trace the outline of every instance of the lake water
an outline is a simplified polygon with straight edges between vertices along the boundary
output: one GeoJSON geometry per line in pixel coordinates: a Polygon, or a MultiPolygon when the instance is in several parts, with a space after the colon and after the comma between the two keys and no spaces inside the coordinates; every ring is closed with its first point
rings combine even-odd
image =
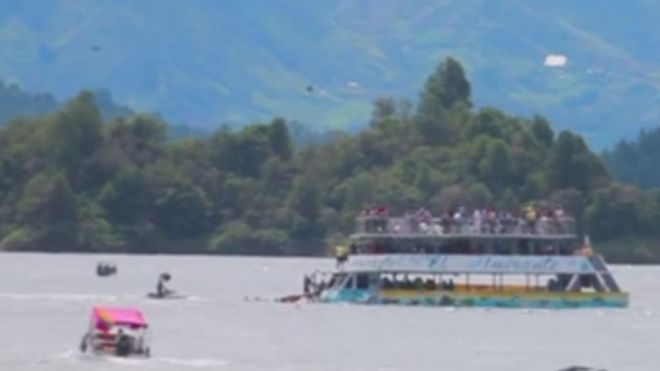
{"type": "Polygon", "coordinates": [[[552,310],[470,309],[314,304],[284,304],[248,301],[246,297],[272,298],[300,291],[302,274],[318,269],[329,269],[334,265],[331,259],[242,258],[191,256],[127,256],[20,254],[0,254],[0,370],[246,370],[312,371],[317,370],[380,370],[555,371],[575,364],[613,371],[639,370],[650,371],[660,370],[660,267],[616,266],[612,269],[621,286],[631,293],[631,308],[618,310],[552,310]],[[138,306],[143,309],[153,329],[152,359],[143,360],[81,355],[77,349],[81,336],[86,329],[90,308],[97,304],[138,306]],[[157,301],[144,299],[145,293],[154,289],[158,272],[169,271],[173,276],[170,286],[192,296],[185,300],[157,301]],[[115,262],[119,269],[118,275],[106,278],[95,277],[95,266],[100,259],[115,262]]]}

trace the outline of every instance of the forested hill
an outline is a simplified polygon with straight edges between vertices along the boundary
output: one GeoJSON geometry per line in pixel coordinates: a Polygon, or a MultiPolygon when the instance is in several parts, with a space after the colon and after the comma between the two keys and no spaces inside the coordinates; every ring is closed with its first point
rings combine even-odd
{"type": "MultiPolygon", "coordinates": [[[[352,231],[354,218],[366,203],[388,204],[394,213],[422,205],[436,213],[453,206],[490,206],[516,210],[532,201],[538,205],[560,205],[584,222],[580,227],[598,242],[616,241],[633,236],[653,241],[657,236],[660,217],[660,197],[655,193],[644,193],[634,188],[613,183],[598,156],[591,152],[581,137],[565,130],[556,135],[546,120],[538,116],[529,119],[511,116],[495,108],[472,109],[472,88],[461,65],[449,58],[439,65],[424,84],[417,107],[391,97],[376,100],[368,127],[354,135],[336,135],[327,142],[295,150],[284,118],[235,130],[220,128],[210,138],[166,141],[166,125],[154,117],[138,115],[103,122],[91,93],[82,93],[55,113],[34,119],[18,119],[0,129],[0,248],[7,250],[158,252],[248,254],[319,254],[352,231]]],[[[617,261],[651,261],[660,257],[654,245],[613,244],[605,252],[617,261]]]]}
{"type": "Polygon", "coordinates": [[[268,0],[181,1],[177,0],[145,1],[80,1],[0,0],[0,79],[32,91],[49,91],[61,100],[83,89],[107,89],[120,101],[139,111],[157,112],[173,123],[208,126],[222,122],[245,123],[280,115],[318,127],[343,127],[368,120],[372,99],[381,94],[402,94],[416,100],[416,90],[437,61],[451,54],[461,59],[472,78],[476,106],[493,105],[521,115],[544,114],[560,129],[568,128],[584,135],[589,142],[603,148],[642,127],[660,123],[660,109],[656,103],[660,79],[654,68],[660,63],[660,7],[652,0],[628,0],[623,8],[619,0],[529,0],[421,1],[341,0],[275,2],[268,0]],[[569,61],[564,68],[551,69],[542,67],[547,53],[565,54],[569,61]]]}
{"type": "Polygon", "coordinates": [[[21,116],[33,117],[53,112],[59,106],[53,96],[49,94],[30,94],[21,90],[17,85],[8,85],[0,80],[0,125],[13,118],[21,116]]]}
{"type": "Polygon", "coordinates": [[[638,137],[634,140],[621,140],[610,150],[603,152],[603,159],[610,170],[612,175],[623,182],[634,184],[645,189],[660,188],[660,127],[652,129],[639,131],[638,137]]]}
{"type": "MultiPolygon", "coordinates": [[[[20,117],[34,117],[51,113],[58,109],[62,105],[50,93],[30,93],[23,90],[18,86],[14,84],[6,84],[0,79],[0,126],[12,119],[20,117]]],[[[107,120],[122,116],[126,116],[134,113],[127,107],[119,104],[115,102],[107,91],[94,91],[95,103],[102,117],[107,120]]]]}
{"type": "MultiPolygon", "coordinates": [[[[0,80],[0,126],[4,125],[14,118],[31,118],[52,113],[61,108],[63,104],[48,93],[28,93],[15,84],[6,84],[0,80]]],[[[136,114],[133,110],[126,106],[116,102],[108,92],[104,90],[92,92],[95,105],[102,119],[107,121],[136,114]]],[[[168,138],[173,139],[191,137],[200,137],[209,135],[211,129],[181,124],[168,124],[168,138]]],[[[308,130],[298,130],[296,139],[301,143],[313,142],[315,138],[322,134],[308,130]]]]}

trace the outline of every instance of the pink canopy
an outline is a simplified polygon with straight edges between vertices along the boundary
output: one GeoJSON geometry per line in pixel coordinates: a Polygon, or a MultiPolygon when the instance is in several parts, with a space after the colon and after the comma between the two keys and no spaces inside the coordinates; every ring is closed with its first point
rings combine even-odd
{"type": "Polygon", "coordinates": [[[131,308],[120,308],[98,307],[94,307],[92,311],[92,319],[97,326],[105,327],[113,325],[125,325],[135,327],[146,327],[147,324],[142,313],[139,309],[131,308]]]}

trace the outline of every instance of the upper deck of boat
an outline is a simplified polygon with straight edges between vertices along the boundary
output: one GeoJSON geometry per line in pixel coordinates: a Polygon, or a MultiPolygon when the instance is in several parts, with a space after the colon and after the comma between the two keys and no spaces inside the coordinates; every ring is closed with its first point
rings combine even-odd
{"type": "Polygon", "coordinates": [[[353,255],[368,254],[399,253],[475,254],[521,255],[572,255],[581,245],[575,227],[575,219],[566,215],[562,210],[551,210],[544,212],[533,209],[517,214],[507,212],[487,210],[475,210],[471,212],[461,209],[453,213],[447,212],[438,217],[423,209],[407,213],[403,216],[390,216],[386,208],[368,209],[357,218],[357,231],[350,236],[350,246],[344,253],[338,252],[338,256],[349,253],[353,255]]]}
{"type": "Polygon", "coordinates": [[[575,229],[575,220],[569,216],[553,217],[544,216],[531,220],[519,217],[465,217],[455,218],[426,216],[422,217],[415,216],[391,217],[387,215],[362,215],[357,220],[357,231],[351,235],[352,239],[463,239],[503,239],[556,240],[574,239],[577,237],[575,229]]]}

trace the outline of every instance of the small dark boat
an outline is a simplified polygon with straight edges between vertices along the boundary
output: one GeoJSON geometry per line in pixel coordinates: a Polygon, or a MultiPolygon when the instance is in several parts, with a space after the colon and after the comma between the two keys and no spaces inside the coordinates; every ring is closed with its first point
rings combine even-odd
{"type": "Polygon", "coordinates": [[[111,263],[103,262],[101,262],[97,264],[96,271],[97,276],[101,277],[105,277],[115,275],[117,272],[117,268],[115,264],[111,263]]]}

